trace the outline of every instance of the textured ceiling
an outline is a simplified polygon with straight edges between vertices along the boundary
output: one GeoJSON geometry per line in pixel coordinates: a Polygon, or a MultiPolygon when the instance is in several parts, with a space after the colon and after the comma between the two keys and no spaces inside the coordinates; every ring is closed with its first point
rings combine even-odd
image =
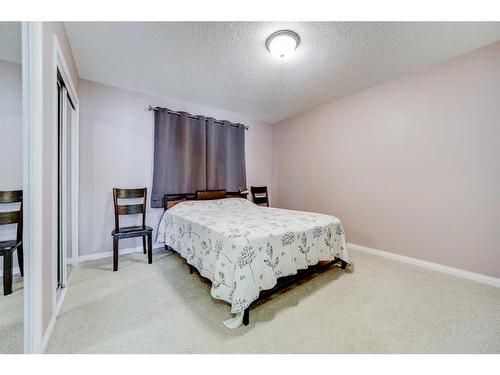
{"type": "Polygon", "coordinates": [[[353,93],[404,74],[439,62],[491,43],[500,40],[500,23],[436,23],[422,22],[402,23],[368,22],[347,23],[341,22],[198,22],[105,23],[99,22],[70,22],[65,24],[81,78],[95,81],[114,86],[143,92],[171,96],[244,114],[261,121],[272,123],[292,116],[310,108],[353,93]],[[295,54],[288,60],[278,61],[264,47],[267,36],[280,29],[292,29],[300,35],[301,43],[295,54]]]}
{"type": "Polygon", "coordinates": [[[22,39],[21,36],[21,22],[0,22],[0,59],[18,63],[21,63],[22,39]]]}

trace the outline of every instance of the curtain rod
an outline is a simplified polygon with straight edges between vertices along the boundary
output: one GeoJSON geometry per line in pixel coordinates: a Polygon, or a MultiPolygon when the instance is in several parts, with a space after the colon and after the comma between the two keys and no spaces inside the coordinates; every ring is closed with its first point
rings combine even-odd
{"type": "MultiPolygon", "coordinates": [[[[163,108],[162,107],[149,105],[148,104],[147,108],[148,111],[157,111],[163,108]]],[[[249,127],[242,124],[229,124],[230,126],[237,127],[242,127],[246,129],[244,130],[249,130],[249,127]]],[[[179,112],[168,110],[167,113],[180,116],[182,114],[179,112]]],[[[190,115],[187,117],[194,119],[199,119],[200,117],[201,116],[190,115]]],[[[214,122],[218,124],[224,124],[224,122],[223,121],[215,120],[214,122]]]]}

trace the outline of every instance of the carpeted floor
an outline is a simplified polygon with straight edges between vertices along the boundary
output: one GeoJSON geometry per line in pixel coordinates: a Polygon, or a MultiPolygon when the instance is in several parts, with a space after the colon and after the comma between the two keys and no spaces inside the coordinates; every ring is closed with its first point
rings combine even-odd
{"type": "Polygon", "coordinates": [[[111,258],[81,264],[74,275],[47,349],[47,353],[500,353],[500,289],[460,278],[378,257],[351,251],[352,269],[348,272],[335,268],[277,296],[251,311],[251,325],[233,330],[224,327],[221,321],[230,317],[228,305],[210,298],[209,285],[196,274],[190,274],[184,260],[177,255],[163,252],[154,256],[154,265],[146,265],[146,256],[138,253],[120,257],[120,270],[114,274],[111,270],[111,258]]]}
{"type": "Polygon", "coordinates": [[[23,316],[24,312],[23,307],[24,306],[23,279],[19,276],[13,276],[13,293],[7,296],[3,296],[3,285],[0,290],[0,354],[8,354],[23,353],[23,316]]]}

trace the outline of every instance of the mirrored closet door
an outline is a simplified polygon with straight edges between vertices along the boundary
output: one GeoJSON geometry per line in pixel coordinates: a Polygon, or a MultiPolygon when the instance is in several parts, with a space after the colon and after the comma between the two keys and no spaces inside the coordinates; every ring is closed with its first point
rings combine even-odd
{"type": "Polygon", "coordinates": [[[23,153],[22,146],[23,142],[22,119],[22,31],[21,22],[0,22],[0,272],[2,283],[2,287],[0,291],[0,353],[23,353],[24,276],[24,255],[22,239],[23,229],[23,153]]]}
{"type": "Polygon", "coordinates": [[[75,177],[73,139],[75,135],[74,122],[76,113],[74,105],[69,95],[63,77],[58,73],[57,81],[58,93],[58,240],[57,263],[57,291],[60,292],[63,288],[67,287],[71,272],[74,266],[76,257],[74,254],[74,238],[73,234],[74,230],[73,220],[74,204],[74,181],[75,177]]]}

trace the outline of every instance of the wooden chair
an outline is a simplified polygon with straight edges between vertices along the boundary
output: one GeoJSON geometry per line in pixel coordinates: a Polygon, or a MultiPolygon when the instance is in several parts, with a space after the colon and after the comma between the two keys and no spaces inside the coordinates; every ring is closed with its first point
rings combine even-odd
{"type": "Polygon", "coordinates": [[[268,208],[269,206],[269,198],[268,193],[267,186],[251,186],[251,190],[252,198],[253,202],[258,205],[262,205],[265,204],[268,208]]]}
{"type": "Polygon", "coordinates": [[[126,238],[142,237],[143,241],[143,250],[144,254],[148,253],[148,264],[152,264],[152,228],[145,225],[147,194],[147,188],[137,189],[125,189],[113,188],[113,193],[115,220],[115,228],[112,232],[113,240],[113,271],[118,271],[118,250],[119,240],[126,238]],[[136,215],[138,214],[142,214],[142,226],[138,226],[120,227],[119,222],[119,216],[124,215],[136,215]],[[139,198],[143,199],[142,204],[118,205],[118,199],[137,199],[139,198]],[[146,243],[146,237],[147,239],[147,246],[146,243]]]}
{"type": "Polygon", "coordinates": [[[8,240],[0,241],[0,256],[3,256],[3,283],[4,295],[8,295],[12,293],[12,279],[13,275],[12,254],[17,248],[17,253],[20,273],[22,277],[24,275],[23,268],[23,249],[22,240],[23,226],[22,203],[22,191],[0,191],[0,204],[4,204],[21,203],[19,210],[6,212],[0,212],[0,225],[8,225],[17,224],[17,232],[15,240],[8,240]]]}

